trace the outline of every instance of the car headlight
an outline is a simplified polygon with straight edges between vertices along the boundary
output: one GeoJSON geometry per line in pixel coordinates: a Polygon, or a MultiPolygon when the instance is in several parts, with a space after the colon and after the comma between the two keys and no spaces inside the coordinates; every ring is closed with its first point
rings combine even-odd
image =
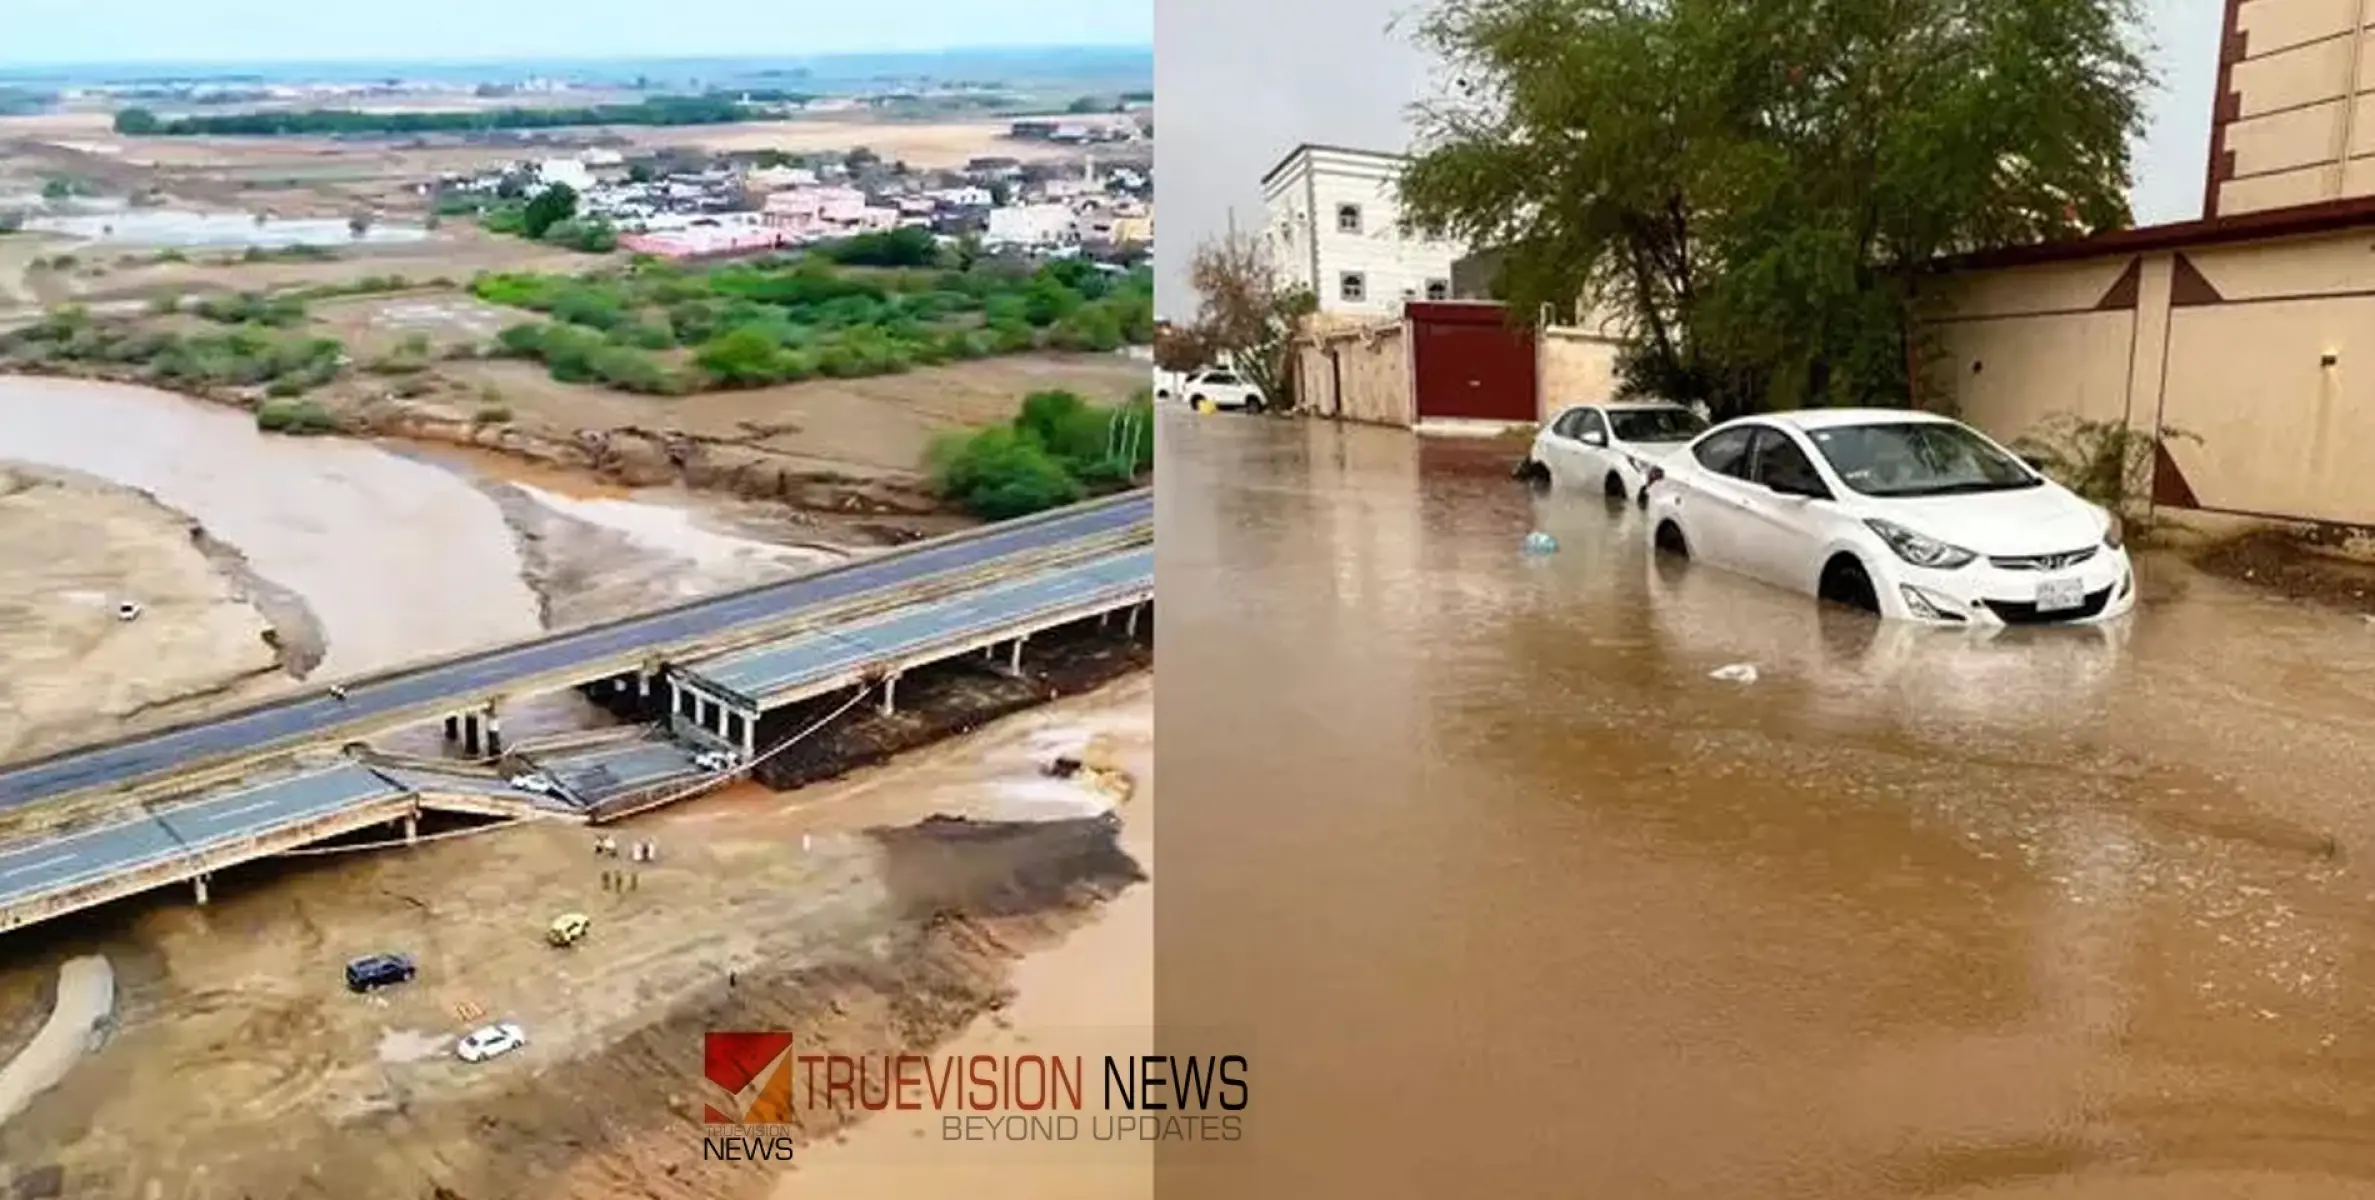
{"type": "Polygon", "coordinates": [[[1634,455],[1626,454],[1624,460],[1638,473],[1646,475],[1650,465],[1647,461],[1634,455]]]}
{"type": "Polygon", "coordinates": [[[2124,544],[2124,521],[2118,514],[2104,509],[2106,523],[2102,541],[2105,547],[2112,550],[2121,550],[2124,544]]]}
{"type": "Polygon", "coordinates": [[[1887,521],[1868,518],[1864,523],[1886,543],[1893,552],[1910,564],[1926,568],[1952,570],[1971,563],[1977,556],[1974,552],[1933,539],[1887,521]]]}

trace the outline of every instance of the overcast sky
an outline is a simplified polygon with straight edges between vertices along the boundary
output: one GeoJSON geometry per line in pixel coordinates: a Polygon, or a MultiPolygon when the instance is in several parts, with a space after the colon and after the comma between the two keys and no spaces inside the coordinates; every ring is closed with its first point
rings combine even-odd
{"type": "Polygon", "coordinates": [[[405,0],[401,3],[354,3],[343,0],[0,0],[0,63],[53,65],[148,61],[231,62],[348,60],[810,55],[1049,45],[1144,45],[1149,39],[1151,0],[899,0],[893,3],[851,3],[839,0],[576,0],[563,5],[488,3],[484,0],[405,0]]]}
{"type": "MultiPolygon", "coordinates": [[[[1183,277],[1193,246],[1226,228],[1232,207],[1240,227],[1260,227],[1259,177],[1295,144],[1310,142],[1399,151],[1409,142],[1408,107],[1425,93],[1428,62],[1390,22],[1411,23],[1423,8],[1406,0],[1156,0],[1156,90],[1162,102],[1156,144],[1159,209],[1157,312],[1175,320],[1192,315],[1195,301],[1183,277]]],[[[2219,0],[2143,0],[2163,88],[2147,102],[2152,126],[2138,154],[2134,207],[2140,224],[2199,217],[2222,7],[2219,0]]]]}

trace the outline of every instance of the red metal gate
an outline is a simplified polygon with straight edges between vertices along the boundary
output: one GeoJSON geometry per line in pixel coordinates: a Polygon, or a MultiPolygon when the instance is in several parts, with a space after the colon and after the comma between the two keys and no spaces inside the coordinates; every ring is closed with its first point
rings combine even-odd
{"type": "Polygon", "coordinates": [[[1490,303],[1409,303],[1404,307],[1413,340],[1414,405],[1419,419],[1446,418],[1530,423],[1537,419],[1536,354],[1531,330],[1510,328],[1504,306],[1490,303]]]}

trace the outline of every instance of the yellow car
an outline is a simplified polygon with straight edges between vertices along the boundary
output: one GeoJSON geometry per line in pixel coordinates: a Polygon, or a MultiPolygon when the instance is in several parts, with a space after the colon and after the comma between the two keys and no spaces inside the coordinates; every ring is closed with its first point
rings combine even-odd
{"type": "Polygon", "coordinates": [[[569,946],[582,939],[589,930],[590,924],[588,917],[578,913],[569,913],[556,918],[548,928],[547,939],[554,946],[569,946]]]}

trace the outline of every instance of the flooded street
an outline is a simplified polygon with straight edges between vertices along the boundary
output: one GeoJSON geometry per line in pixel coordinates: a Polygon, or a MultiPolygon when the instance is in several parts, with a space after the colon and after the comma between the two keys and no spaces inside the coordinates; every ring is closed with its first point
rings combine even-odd
{"type": "Polygon", "coordinates": [[[1180,1190],[1229,1196],[2330,1196],[2375,1194],[2375,974],[2374,625],[2224,585],[2171,560],[2146,559],[2144,606],[2122,629],[2025,631],[1993,640],[1890,628],[1715,572],[1653,567],[1637,514],[1588,495],[1533,495],[1507,478],[1515,449],[1380,430],[1167,413],[1160,443],[1161,633],[1167,670],[1158,746],[1175,800],[1165,822],[1157,1011],[1163,1025],[1227,1031],[1254,1050],[1260,1085],[1246,1149],[1164,1151],[1166,1164],[1250,1156],[1260,1171],[1179,1171],[1180,1190]],[[1520,542],[1538,527],[1562,549],[1529,558],[1520,542]],[[1709,678],[1741,662],[1757,668],[1753,684],[1709,678]]]}

